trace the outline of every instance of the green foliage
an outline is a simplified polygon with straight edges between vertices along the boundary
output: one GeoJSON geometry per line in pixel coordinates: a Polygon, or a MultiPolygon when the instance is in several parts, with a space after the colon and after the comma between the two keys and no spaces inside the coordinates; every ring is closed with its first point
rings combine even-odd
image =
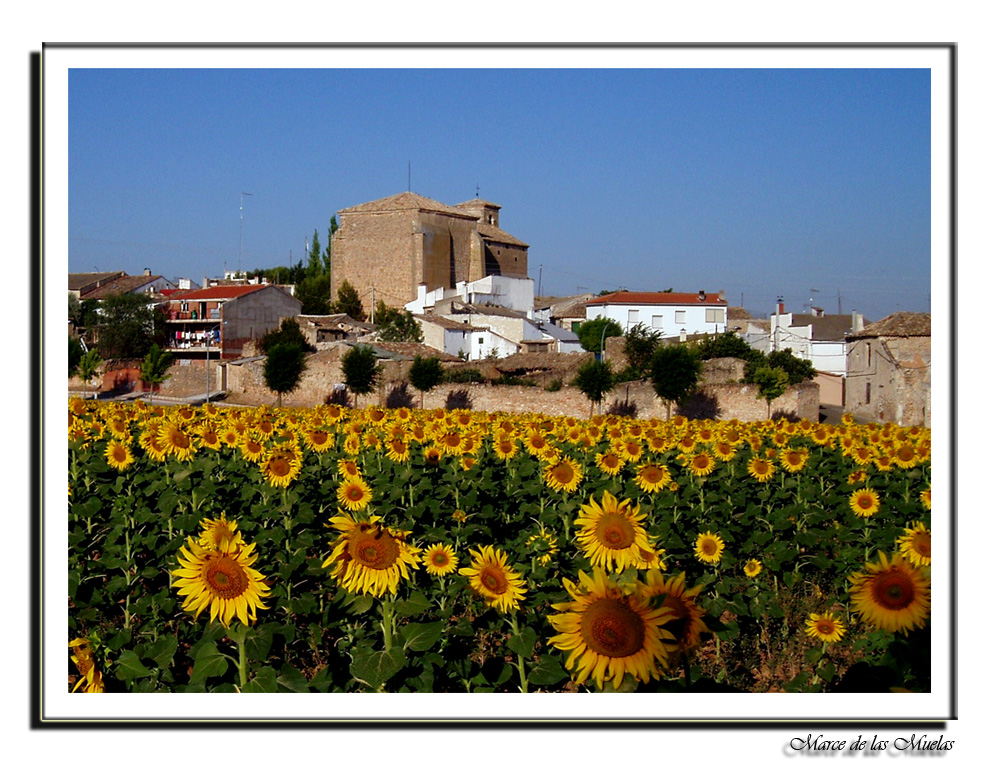
{"type": "Polygon", "coordinates": [[[471,383],[484,383],[485,379],[481,372],[476,368],[467,368],[459,367],[444,370],[444,381],[448,383],[466,384],[471,383]]]}
{"type": "Polygon", "coordinates": [[[577,386],[592,404],[600,404],[603,399],[615,386],[615,377],[607,364],[597,360],[591,360],[580,367],[573,381],[573,385],[577,386]]]}
{"type": "Polygon", "coordinates": [[[378,334],[380,341],[389,343],[398,342],[409,342],[422,343],[423,339],[422,331],[416,320],[410,312],[389,307],[380,299],[372,320],[378,328],[378,334]]]}
{"type": "Polygon", "coordinates": [[[408,376],[410,383],[417,389],[423,393],[432,389],[443,381],[444,371],[437,357],[418,357],[413,360],[408,376]]]}
{"type": "Polygon", "coordinates": [[[337,291],[336,299],[332,305],[332,312],[345,314],[354,319],[360,321],[365,321],[367,318],[360,295],[354,287],[349,281],[345,280],[341,284],[337,291]]]}
{"type": "Polygon", "coordinates": [[[668,416],[670,403],[676,403],[682,401],[692,394],[697,386],[701,369],[701,362],[693,351],[680,344],[673,344],[656,349],[650,361],[650,377],[656,395],[668,404],[668,416]]]}
{"type": "Polygon", "coordinates": [[[735,358],[747,361],[763,358],[764,354],[758,350],[752,348],[741,336],[733,332],[714,334],[699,341],[696,345],[699,356],[704,360],[718,358],[735,358]]]}
{"type": "Polygon", "coordinates": [[[650,328],[644,324],[640,323],[632,327],[625,335],[624,352],[629,368],[637,379],[648,377],[653,354],[660,345],[662,338],[661,332],[650,328]]]}
{"type": "Polygon", "coordinates": [[[757,396],[766,400],[768,407],[768,416],[770,419],[772,402],[786,391],[789,385],[789,376],[782,368],[765,365],[761,365],[755,368],[751,381],[758,386],[757,396]]]}
{"type": "Polygon", "coordinates": [[[309,315],[331,315],[330,290],[329,278],[321,272],[316,275],[306,277],[296,288],[296,296],[302,303],[302,314],[309,315]]]}
{"type": "Polygon", "coordinates": [[[90,350],[80,358],[77,368],[77,374],[79,378],[85,382],[89,382],[97,375],[101,362],[101,358],[97,348],[90,350]]]}
{"type": "Polygon", "coordinates": [[[356,396],[370,393],[375,389],[379,373],[375,353],[372,348],[355,346],[343,355],[341,359],[341,369],[345,379],[345,383],[349,390],[356,396]]]}
{"type": "Polygon", "coordinates": [[[68,351],[69,369],[69,378],[72,378],[76,373],[81,359],[85,353],[79,339],[71,336],[69,339],[68,351]]]}
{"type": "Polygon", "coordinates": [[[103,300],[97,319],[98,341],[97,348],[103,359],[120,358],[143,358],[153,344],[166,344],[166,315],[163,309],[156,305],[151,298],[143,294],[126,293],[103,300]]]}
{"type": "Polygon", "coordinates": [[[153,345],[145,357],[140,367],[140,379],[149,384],[160,384],[169,378],[169,371],[175,359],[171,353],[163,350],[158,345],[153,345]]]}
{"type": "Polygon", "coordinates": [[[278,395],[278,405],[281,406],[283,394],[293,391],[299,384],[306,367],[305,354],[300,345],[279,343],[271,346],[267,353],[263,371],[265,382],[269,389],[278,395]]]}
{"type": "MultiPolygon", "coordinates": [[[[309,253],[309,258],[305,270],[305,275],[304,280],[320,278],[324,275],[325,270],[322,258],[318,231],[314,229],[314,233],[309,253]]],[[[306,313],[309,314],[320,314],[318,313],[306,313]]]]}
{"type": "Polygon", "coordinates": [[[76,325],[81,325],[82,307],[80,300],[72,293],[68,293],[68,318],[76,325]]]}
{"type": "Polygon", "coordinates": [[[623,336],[623,330],[620,324],[610,318],[598,317],[584,322],[579,327],[578,334],[582,348],[587,352],[600,353],[603,334],[605,341],[608,337],[623,336]]]}
{"type": "Polygon", "coordinates": [[[260,340],[260,347],[263,354],[268,354],[272,348],[280,344],[295,346],[305,353],[314,352],[315,348],[309,344],[298,323],[294,318],[289,317],[283,319],[279,327],[266,333],[260,340]]]}
{"type": "Polygon", "coordinates": [[[811,361],[796,357],[789,347],[780,351],[770,353],[767,357],[767,363],[770,367],[782,369],[788,375],[788,385],[793,386],[815,377],[816,371],[811,361]]]}

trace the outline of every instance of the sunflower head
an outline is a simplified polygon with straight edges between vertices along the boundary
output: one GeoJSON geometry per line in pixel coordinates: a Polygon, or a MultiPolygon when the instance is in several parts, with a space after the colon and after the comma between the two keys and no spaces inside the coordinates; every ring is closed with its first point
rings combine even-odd
{"type": "Polygon", "coordinates": [[[576,537],[586,556],[593,566],[608,570],[614,569],[620,571],[625,568],[648,568],[659,563],[656,551],[643,525],[644,515],[632,506],[629,499],[618,500],[609,491],[605,491],[600,505],[592,497],[588,505],[582,505],[579,517],[573,522],[579,526],[576,537]]]}
{"type": "Polygon", "coordinates": [[[878,561],[867,563],[865,571],[852,573],[849,578],[852,606],[862,619],[880,629],[906,634],[909,630],[923,628],[930,614],[930,581],[923,569],[914,566],[901,555],[895,554],[890,558],[880,551],[878,561]]]}
{"type": "Polygon", "coordinates": [[[218,619],[227,628],[235,616],[246,626],[257,618],[257,609],[267,609],[262,600],[269,595],[269,588],[264,582],[264,577],[251,566],[256,561],[255,544],[248,545],[224,541],[215,549],[207,548],[197,543],[194,538],[188,538],[188,545],[180,548],[178,555],[179,568],[172,570],[172,576],[176,578],[172,584],[184,598],[182,608],[197,617],[208,607],[211,621],[218,619]]]}
{"type": "Polygon", "coordinates": [[[845,633],[846,629],[841,619],[830,611],[819,613],[810,613],[806,623],[806,632],[809,636],[817,638],[825,643],[834,643],[839,642],[845,633]]]}
{"type": "Polygon", "coordinates": [[[705,563],[716,564],[721,560],[725,544],[722,538],[718,535],[712,532],[704,532],[699,534],[694,545],[696,558],[705,563]]]}
{"type": "Polygon", "coordinates": [[[422,561],[425,568],[431,575],[443,577],[455,571],[458,563],[458,558],[453,546],[442,543],[437,543],[427,548],[423,555],[422,561]]]}
{"type": "Polygon", "coordinates": [[[863,488],[853,492],[849,499],[849,504],[852,511],[859,517],[867,518],[872,516],[879,511],[880,503],[880,499],[878,495],[873,489],[863,488]]]}
{"type": "Polygon", "coordinates": [[[743,567],[744,574],[749,578],[756,577],[762,571],[763,567],[760,561],[755,558],[750,558],[743,567]]]}
{"type": "Polygon", "coordinates": [[[583,478],[583,471],[580,465],[574,460],[570,458],[562,458],[544,468],[543,473],[545,482],[551,489],[569,493],[575,492],[583,478]]]}
{"type": "Polygon", "coordinates": [[[419,566],[419,551],[405,540],[409,532],[392,529],[384,525],[379,516],[372,516],[368,519],[357,520],[344,514],[331,519],[330,524],[341,533],[330,545],[333,551],[322,564],[323,568],[332,566],[331,577],[336,583],[350,592],[358,594],[369,594],[379,598],[387,592],[395,594],[401,579],[409,579],[409,569],[419,566]]]}
{"type": "Polygon", "coordinates": [[[901,554],[915,566],[929,566],[931,562],[931,533],[922,522],[918,522],[904,530],[904,534],[896,540],[901,554]]]}
{"type": "Polygon", "coordinates": [[[459,573],[469,578],[470,585],[474,591],[483,597],[488,605],[505,613],[518,608],[520,602],[525,598],[526,588],[523,578],[508,565],[506,553],[491,546],[479,546],[478,550],[471,550],[473,561],[470,567],[460,569],[459,573]]]}

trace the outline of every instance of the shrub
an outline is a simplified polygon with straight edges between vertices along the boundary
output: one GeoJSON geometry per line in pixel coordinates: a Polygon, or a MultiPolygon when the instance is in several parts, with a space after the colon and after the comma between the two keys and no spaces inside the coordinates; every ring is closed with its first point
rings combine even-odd
{"type": "Polygon", "coordinates": [[[444,372],[444,382],[449,383],[483,383],[485,379],[480,371],[475,368],[456,368],[454,369],[446,369],[444,372]]]}

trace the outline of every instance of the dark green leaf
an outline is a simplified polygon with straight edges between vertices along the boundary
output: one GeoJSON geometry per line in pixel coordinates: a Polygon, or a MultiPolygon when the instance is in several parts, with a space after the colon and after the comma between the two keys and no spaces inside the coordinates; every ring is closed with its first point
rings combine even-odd
{"type": "Polygon", "coordinates": [[[377,690],[402,669],[405,663],[405,656],[402,647],[394,647],[387,652],[381,651],[359,656],[352,655],[352,662],[349,670],[354,678],[377,690]]]}
{"type": "Polygon", "coordinates": [[[403,626],[399,631],[402,639],[404,650],[423,651],[427,650],[438,642],[445,625],[443,621],[425,623],[414,623],[403,626]]]}
{"type": "Polygon", "coordinates": [[[115,673],[120,680],[127,681],[151,675],[151,669],[143,665],[139,656],[134,651],[128,650],[121,653],[115,661],[115,673]]]}
{"type": "Polygon", "coordinates": [[[531,657],[534,647],[537,642],[537,633],[530,627],[525,627],[517,635],[513,635],[507,640],[509,648],[515,653],[527,659],[531,657]]]}
{"type": "Polygon", "coordinates": [[[527,676],[528,682],[537,685],[553,685],[569,678],[568,674],[563,668],[561,662],[558,658],[548,655],[542,655],[539,659],[538,663],[527,676]]]}

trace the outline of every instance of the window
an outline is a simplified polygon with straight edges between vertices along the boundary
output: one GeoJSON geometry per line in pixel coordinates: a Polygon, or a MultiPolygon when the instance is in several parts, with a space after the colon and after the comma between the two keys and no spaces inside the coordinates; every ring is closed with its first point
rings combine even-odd
{"type": "Polygon", "coordinates": [[[628,324],[639,323],[639,309],[628,309],[628,324]]]}
{"type": "Polygon", "coordinates": [[[676,310],[675,313],[675,324],[681,324],[686,323],[686,311],[682,310],[676,310]]]}
{"type": "Polygon", "coordinates": [[[478,338],[478,342],[481,346],[484,342],[484,338],[483,337],[480,337],[478,338]]]}
{"type": "Polygon", "coordinates": [[[870,382],[866,382],[865,391],[865,404],[867,405],[871,403],[871,386],[870,382]]]}
{"type": "Polygon", "coordinates": [[[655,329],[656,328],[662,328],[663,324],[663,316],[655,314],[651,316],[651,327],[655,329]]]}
{"type": "Polygon", "coordinates": [[[720,308],[706,308],[706,323],[725,323],[724,310],[720,308]]]}

